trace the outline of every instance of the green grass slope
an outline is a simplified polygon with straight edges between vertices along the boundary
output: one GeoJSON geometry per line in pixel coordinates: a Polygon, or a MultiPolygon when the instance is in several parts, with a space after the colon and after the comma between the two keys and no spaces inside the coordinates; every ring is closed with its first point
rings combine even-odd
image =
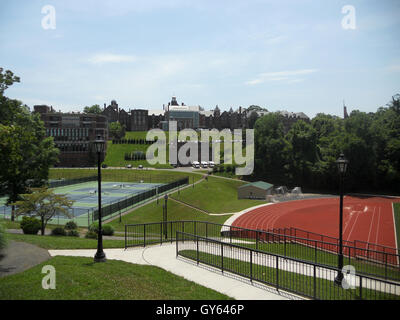
{"type": "Polygon", "coordinates": [[[104,263],[94,263],[92,258],[78,257],[64,257],[58,256],[21,273],[0,278],[0,299],[7,300],[27,299],[32,300],[132,300],[201,300],[209,299],[224,300],[231,299],[227,296],[166,271],[158,267],[137,265],[121,261],[109,260],[104,263]],[[41,271],[44,265],[52,265],[56,270],[56,290],[44,290],[41,285],[44,275],[41,271]]]}
{"type": "Polygon", "coordinates": [[[188,188],[181,191],[179,197],[176,193],[174,197],[185,202],[212,213],[224,213],[237,212],[250,207],[266,203],[266,201],[259,200],[239,199],[237,197],[237,188],[246,183],[242,182],[209,176],[208,181],[205,181],[199,184],[194,188],[188,188]]]}

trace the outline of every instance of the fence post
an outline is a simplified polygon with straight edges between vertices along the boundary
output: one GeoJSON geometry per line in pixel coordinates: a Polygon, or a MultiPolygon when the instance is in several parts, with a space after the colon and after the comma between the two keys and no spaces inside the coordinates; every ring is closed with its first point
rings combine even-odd
{"type": "Polygon", "coordinates": [[[316,266],[314,263],[313,274],[313,288],[314,292],[313,296],[315,300],[316,298],[316,266]]]}
{"type": "Polygon", "coordinates": [[[173,243],[173,239],[172,228],[172,220],[170,223],[170,231],[171,243],[173,243]]]}
{"type": "Polygon", "coordinates": [[[253,272],[252,268],[253,260],[252,258],[253,256],[252,252],[254,251],[250,250],[250,280],[252,283],[253,279],[253,274],[252,270],[253,272]]]}
{"type": "Polygon", "coordinates": [[[164,235],[163,228],[163,224],[164,223],[160,222],[160,240],[162,245],[163,241],[163,233],[164,235]]]}
{"type": "Polygon", "coordinates": [[[360,279],[359,292],[359,297],[361,301],[362,299],[362,277],[360,274],[359,279],[360,279]]]}
{"type": "Polygon", "coordinates": [[[223,260],[224,262],[223,257],[223,242],[221,242],[221,270],[223,274],[224,269],[224,265],[223,260]]]}
{"type": "Polygon", "coordinates": [[[197,240],[197,245],[196,243],[197,248],[196,252],[197,266],[199,263],[199,238],[197,237],[196,236],[197,240]]]}
{"type": "Polygon", "coordinates": [[[284,234],[284,255],[286,258],[286,234],[284,234]]]}
{"type": "Polygon", "coordinates": [[[276,287],[278,291],[279,288],[279,259],[277,255],[275,256],[276,258],[276,287]]]}
{"type": "Polygon", "coordinates": [[[127,248],[127,225],[125,225],[125,251],[127,248]]]}
{"type": "Polygon", "coordinates": [[[146,239],[145,241],[146,235],[146,224],[143,224],[144,229],[143,238],[143,243],[144,241],[143,245],[145,248],[146,243],[146,239]]]}
{"type": "Polygon", "coordinates": [[[383,253],[385,254],[385,279],[387,279],[387,253],[383,253]]]}
{"type": "Polygon", "coordinates": [[[258,250],[259,235],[259,231],[257,229],[256,234],[256,250],[258,250]]]}
{"type": "MultiPolygon", "coordinates": [[[[178,238],[179,236],[177,231],[176,236],[177,239],[176,244],[176,257],[178,257],[178,241],[179,243],[178,238]]],[[[162,237],[161,238],[162,240],[162,237]]]]}
{"type": "Polygon", "coordinates": [[[317,242],[315,239],[314,243],[315,255],[315,263],[317,263],[317,242]]]}

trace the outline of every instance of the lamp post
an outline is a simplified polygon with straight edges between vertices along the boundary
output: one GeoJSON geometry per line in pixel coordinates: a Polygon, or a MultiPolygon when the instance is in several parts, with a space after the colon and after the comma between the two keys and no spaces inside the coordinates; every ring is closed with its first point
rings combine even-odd
{"type": "Polygon", "coordinates": [[[339,271],[334,281],[337,285],[342,285],[343,275],[342,271],[343,267],[343,241],[342,237],[343,229],[343,186],[344,176],[346,172],[349,161],[345,158],[343,152],[339,157],[336,162],[338,168],[340,179],[340,209],[339,214],[340,212],[339,223],[339,244],[338,267],[339,271]]]}
{"type": "Polygon", "coordinates": [[[98,242],[97,251],[94,257],[94,261],[97,262],[104,262],[106,261],[106,257],[104,251],[103,253],[102,231],[102,223],[101,200],[101,169],[100,165],[101,159],[101,154],[104,150],[105,141],[104,141],[100,135],[98,135],[96,140],[94,141],[95,149],[97,153],[98,165],[98,217],[99,221],[98,234],[98,242]]]}
{"type": "Polygon", "coordinates": [[[167,204],[168,196],[166,193],[164,197],[165,202],[163,208],[163,216],[164,234],[166,240],[167,238],[167,204]]]}

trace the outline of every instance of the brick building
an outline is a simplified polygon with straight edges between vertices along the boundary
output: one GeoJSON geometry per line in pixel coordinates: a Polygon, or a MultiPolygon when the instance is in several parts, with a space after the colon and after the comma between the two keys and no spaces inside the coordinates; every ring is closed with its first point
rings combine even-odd
{"type": "MultiPolygon", "coordinates": [[[[99,134],[106,140],[108,139],[108,128],[107,117],[103,115],[75,113],[65,113],[57,112],[51,107],[44,105],[35,105],[34,112],[40,113],[41,119],[44,123],[47,136],[53,137],[56,147],[60,150],[58,167],[78,167],[91,166],[96,163],[97,157],[93,142],[99,134]]],[[[106,144],[104,152],[101,156],[101,159],[104,159],[106,151],[106,144]]]]}

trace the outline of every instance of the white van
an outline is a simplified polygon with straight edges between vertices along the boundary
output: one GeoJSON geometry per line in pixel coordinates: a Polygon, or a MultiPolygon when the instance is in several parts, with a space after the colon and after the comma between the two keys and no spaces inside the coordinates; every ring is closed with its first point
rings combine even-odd
{"type": "Polygon", "coordinates": [[[201,161],[201,165],[203,168],[207,168],[208,166],[208,162],[206,161],[201,161]]]}
{"type": "Polygon", "coordinates": [[[200,163],[197,161],[193,161],[192,164],[193,168],[200,168],[200,163]]]}
{"type": "Polygon", "coordinates": [[[208,161],[210,162],[208,164],[210,168],[213,168],[215,165],[216,164],[212,161],[208,161]]]}

